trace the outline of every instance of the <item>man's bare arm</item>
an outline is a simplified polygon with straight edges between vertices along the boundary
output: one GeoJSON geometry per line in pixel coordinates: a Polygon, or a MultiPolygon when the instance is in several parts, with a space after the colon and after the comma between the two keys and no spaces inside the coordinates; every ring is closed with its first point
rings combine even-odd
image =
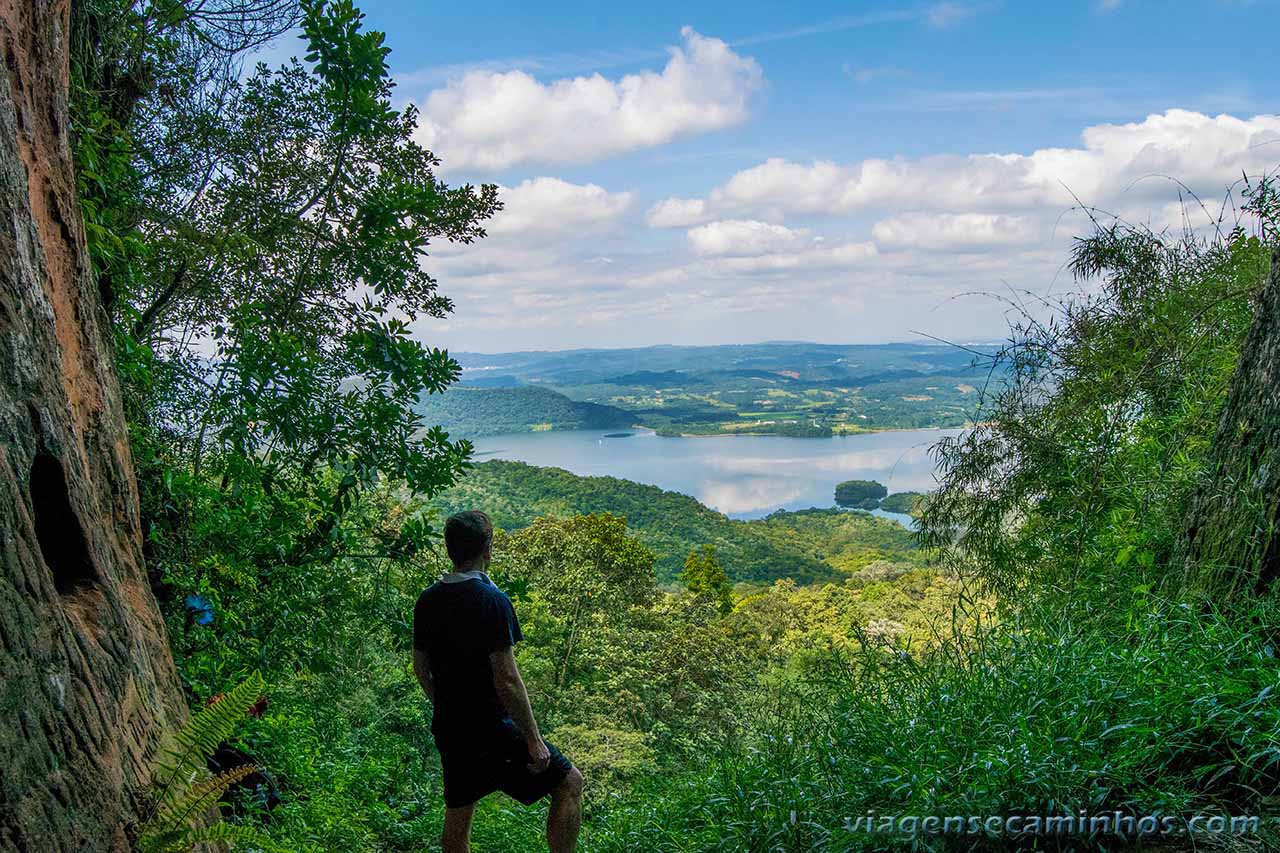
{"type": "Polygon", "coordinates": [[[547,768],[550,758],[549,752],[539,732],[522,678],[511,647],[489,654],[495,689],[507,712],[524,733],[531,759],[530,768],[535,772],[541,772],[547,768]]]}
{"type": "Polygon", "coordinates": [[[414,672],[424,692],[434,705],[435,699],[434,682],[431,672],[428,657],[425,652],[415,648],[412,655],[414,672]]]}

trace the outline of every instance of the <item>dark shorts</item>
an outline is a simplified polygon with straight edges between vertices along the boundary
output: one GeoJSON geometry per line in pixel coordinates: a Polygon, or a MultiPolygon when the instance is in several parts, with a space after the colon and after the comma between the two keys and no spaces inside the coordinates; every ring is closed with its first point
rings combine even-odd
{"type": "Polygon", "coordinates": [[[548,767],[539,774],[528,769],[530,758],[522,733],[514,724],[507,724],[491,739],[473,748],[453,749],[437,740],[442,765],[445,803],[449,809],[469,805],[496,791],[501,791],[526,805],[531,805],[547,795],[562,782],[572,768],[572,764],[555,746],[544,740],[551,757],[548,767]]]}

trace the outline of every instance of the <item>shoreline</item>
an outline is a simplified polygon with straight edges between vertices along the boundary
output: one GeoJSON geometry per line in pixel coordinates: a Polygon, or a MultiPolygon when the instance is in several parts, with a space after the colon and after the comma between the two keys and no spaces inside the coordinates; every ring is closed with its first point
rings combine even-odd
{"type": "MultiPolygon", "coordinates": [[[[860,435],[868,435],[897,432],[914,432],[970,429],[980,424],[971,422],[961,426],[893,427],[878,429],[869,429],[847,432],[834,432],[828,436],[792,436],[776,433],[747,432],[699,433],[680,433],[676,435],[661,435],[657,430],[647,427],[636,427],[650,430],[661,438],[703,438],[750,437],[793,438],[807,440],[819,440],[841,438],[860,435]]],[[[574,430],[560,430],[560,432],[568,432],[574,430]]]]}
{"type": "MultiPolygon", "coordinates": [[[[663,435],[657,428],[636,424],[626,428],[641,433],[646,433],[658,438],[687,438],[691,439],[748,437],[767,438],[789,438],[803,440],[825,440],[886,433],[958,430],[966,430],[979,426],[981,422],[969,422],[961,426],[891,427],[880,429],[867,429],[849,432],[838,432],[825,436],[803,436],[774,433],[752,432],[692,433],[683,433],[663,435]]],[[[527,430],[515,432],[490,433],[464,437],[468,440],[491,439],[508,435],[515,436],[523,436],[540,434],[587,433],[604,433],[603,429],[585,428],[569,428],[571,429],[527,430]]],[[[622,437],[606,433],[601,437],[618,438],[622,437]]]]}

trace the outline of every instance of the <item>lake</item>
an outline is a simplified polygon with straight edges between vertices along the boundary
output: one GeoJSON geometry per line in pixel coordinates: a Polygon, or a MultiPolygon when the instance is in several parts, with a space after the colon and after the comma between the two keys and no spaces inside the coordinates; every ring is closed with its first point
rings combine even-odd
{"type": "MultiPolygon", "coordinates": [[[[475,439],[476,461],[492,458],[522,461],[533,465],[562,468],[578,475],[618,477],[687,494],[731,517],[745,519],[762,517],[776,510],[834,506],[834,485],[848,479],[874,479],[893,491],[931,491],[935,485],[935,466],[928,449],[941,437],[960,433],[955,429],[894,431],[823,438],[794,438],[762,436],[664,437],[640,429],[625,437],[604,431],[569,431],[509,434],[475,439]]],[[[909,516],[876,512],[908,523],[909,516]]]]}

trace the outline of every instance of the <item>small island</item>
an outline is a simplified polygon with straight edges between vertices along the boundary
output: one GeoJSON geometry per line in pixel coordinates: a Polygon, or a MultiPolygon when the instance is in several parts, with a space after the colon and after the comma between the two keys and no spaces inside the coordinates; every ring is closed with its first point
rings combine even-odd
{"type": "Polygon", "coordinates": [[[614,432],[612,433],[608,433],[604,435],[604,438],[625,438],[634,436],[634,432],[614,432]]]}
{"type": "Polygon", "coordinates": [[[927,497],[924,493],[912,491],[904,491],[891,494],[881,500],[879,508],[887,512],[911,515],[913,517],[919,514],[923,501],[927,497]]]}
{"type": "Polygon", "coordinates": [[[888,495],[888,491],[886,487],[878,482],[871,480],[850,480],[839,483],[835,489],[835,501],[840,507],[870,510],[880,507],[880,501],[888,495]]]}

